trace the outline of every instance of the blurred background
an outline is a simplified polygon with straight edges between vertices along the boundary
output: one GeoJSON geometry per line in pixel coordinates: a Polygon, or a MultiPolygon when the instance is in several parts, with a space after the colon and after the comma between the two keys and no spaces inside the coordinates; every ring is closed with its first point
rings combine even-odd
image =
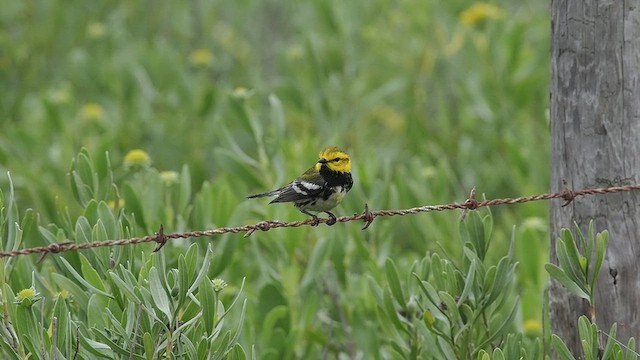
{"type": "MultiPolygon", "coordinates": [[[[148,199],[145,206],[160,208],[163,215],[140,224],[133,232],[142,236],[156,231],[161,219],[168,232],[247,224],[265,219],[298,220],[307,218],[290,205],[267,206],[267,201],[245,199],[245,195],[279,187],[313,165],[322,146],[336,145],[347,149],[353,157],[355,186],[335,214],[346,215],[362,211],[366,202],[372,210],[401,208],[464,201],[474,185],[480,197],[499,198],[547,192],[548,188],[549,15],[547,2],[498,0],[490,2],[419,0],[323,0],[295,2],[277,0],[203,1],[1,1],[0,23],[0,187],[6,194],[12,182],[18,207],[35,209],[40,225],[64,223],[63,208],[73,217],[84,213],[84,204],[76,198],[68,173],[82,148],[95,159],[107,155],[118,190],[104,196],[113,206],[136,212],[126,200],[114,206],[125,183],[148,199]],[[185,190],[179,200],[149,185],[152,176],[185,190]],[[145,168],[145,177],[131,169],[137,164],[145,168]]],[[[404,270],[429,251],[461,253],[458,229],[461,212],[446,212],[378,219],[363,233],[357,223],[315,228],[279,229],[242,239],[237,235],[212,238],[218,266],[211,271],[237,287],[245,276],[249,319],[241,341],[265,349],[270,340],[260,336],[263,318],[278,304],[300,309],[297,316],[315,321],[335,305],[333,299],[316,299],[312,308],[302,307],[318,293],[343,293],[339,300],[355,328],[368,324],[367,278],[382,276],[381,266],[389,256],[404,270]],[[297,289],[315,245],[327,240],[333,244],[322,269],[322,279],[302,279],[317,285],[303,292],[297,289]]],[[[543,202],[492,208],[494,223],[490,256],[503,257],[511,237],[515,237],[521,307],[519,321],[522,331],[538,334],[541,330],[542,291],[547,281],[542,266],[547,258],[547,204],[543,202]]],[[[36,246],[46,242],[35,232],[22,246],[36,246]]],[[[177,244],[165,251],[179,253],[184,246],[177,244]]]]}

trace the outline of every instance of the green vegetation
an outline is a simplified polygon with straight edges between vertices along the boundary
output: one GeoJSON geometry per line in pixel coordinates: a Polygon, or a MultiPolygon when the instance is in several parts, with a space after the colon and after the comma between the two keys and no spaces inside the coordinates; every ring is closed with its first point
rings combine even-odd
{"type": "MultiPolygon", "coordinates": [[[[246,200],[245,195],[282,185],[312,165],[320,148],[331,143],[348,149],[354,160],[355,186],[335,214],[360,213],[367,202],[372,210],[464,201],[473,185],[488,198],[543,193],[548,189],[548,5],[543,2],[494,1],[491,5],[464,1],[404,0],[393,2],[374,0],[293,2],[277,1],[108,2],[0,0],[0,190],[0,232],[3,250],[45,245],[70,239],[77,243],[154,234],[162,224],[168,233],[240,225],[267,219],[294,220],[307,218],[291,206],[246,200]]],[[[37,258],[33,255],[2,260],[2,301],[14,325],[0,327],[2,352],[12,358],[80,357],[163,358],[253,357],[267,359],[354,356],[369,358],[510,356],[519,353],[533,359],[541,355],[542,309],[548,248],[547,203],[539,202],[468,213],[448,212],[378,219],[364,232],[357,223],[260,231],[245,239],[239,234],[171,241],[156,254],[152,244],[85,250],[37,258]],[[500,273],[498,285],[484,279],[500,273]],[[495,285],[504,290],[496,302],[495,285]],[[458,335],[440,336],[449,328],[458,335]]]]}

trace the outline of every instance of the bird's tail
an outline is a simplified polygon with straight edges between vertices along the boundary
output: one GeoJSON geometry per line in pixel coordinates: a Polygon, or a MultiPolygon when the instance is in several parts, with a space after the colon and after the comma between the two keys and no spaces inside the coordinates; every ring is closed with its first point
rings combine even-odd
{"type": "Polygon", "coordinates": [[[247,198],[258,198],[263,197],[274,196],[278,194],[280,189],[275,190],[271,191],[255,194],[247,196],[247,198]]]}

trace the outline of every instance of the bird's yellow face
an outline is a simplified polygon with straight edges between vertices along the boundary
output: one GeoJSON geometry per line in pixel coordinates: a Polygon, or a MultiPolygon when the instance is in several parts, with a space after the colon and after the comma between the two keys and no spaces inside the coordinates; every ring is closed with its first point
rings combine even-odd
{"type": "Polygon", "coordinates": [[[351,159],[349,155],[344,151],[334,146],[330,146],[323,149],[320,153],[318,162],[315,166],[319,172],[322,166],[327,166],[330,170],[345,173],[350,172],[351,168],[351,159]]]}

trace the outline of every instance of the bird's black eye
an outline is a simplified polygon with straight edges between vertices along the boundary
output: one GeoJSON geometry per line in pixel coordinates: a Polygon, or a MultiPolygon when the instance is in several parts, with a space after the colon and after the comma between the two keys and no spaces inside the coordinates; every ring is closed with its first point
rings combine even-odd
{"type": "Polygon", "coordinates": [[[342,158],[338,157],[336,158],[335,158],[331,161],[335,162],[338,162],[342,160],[342,158]]]}

